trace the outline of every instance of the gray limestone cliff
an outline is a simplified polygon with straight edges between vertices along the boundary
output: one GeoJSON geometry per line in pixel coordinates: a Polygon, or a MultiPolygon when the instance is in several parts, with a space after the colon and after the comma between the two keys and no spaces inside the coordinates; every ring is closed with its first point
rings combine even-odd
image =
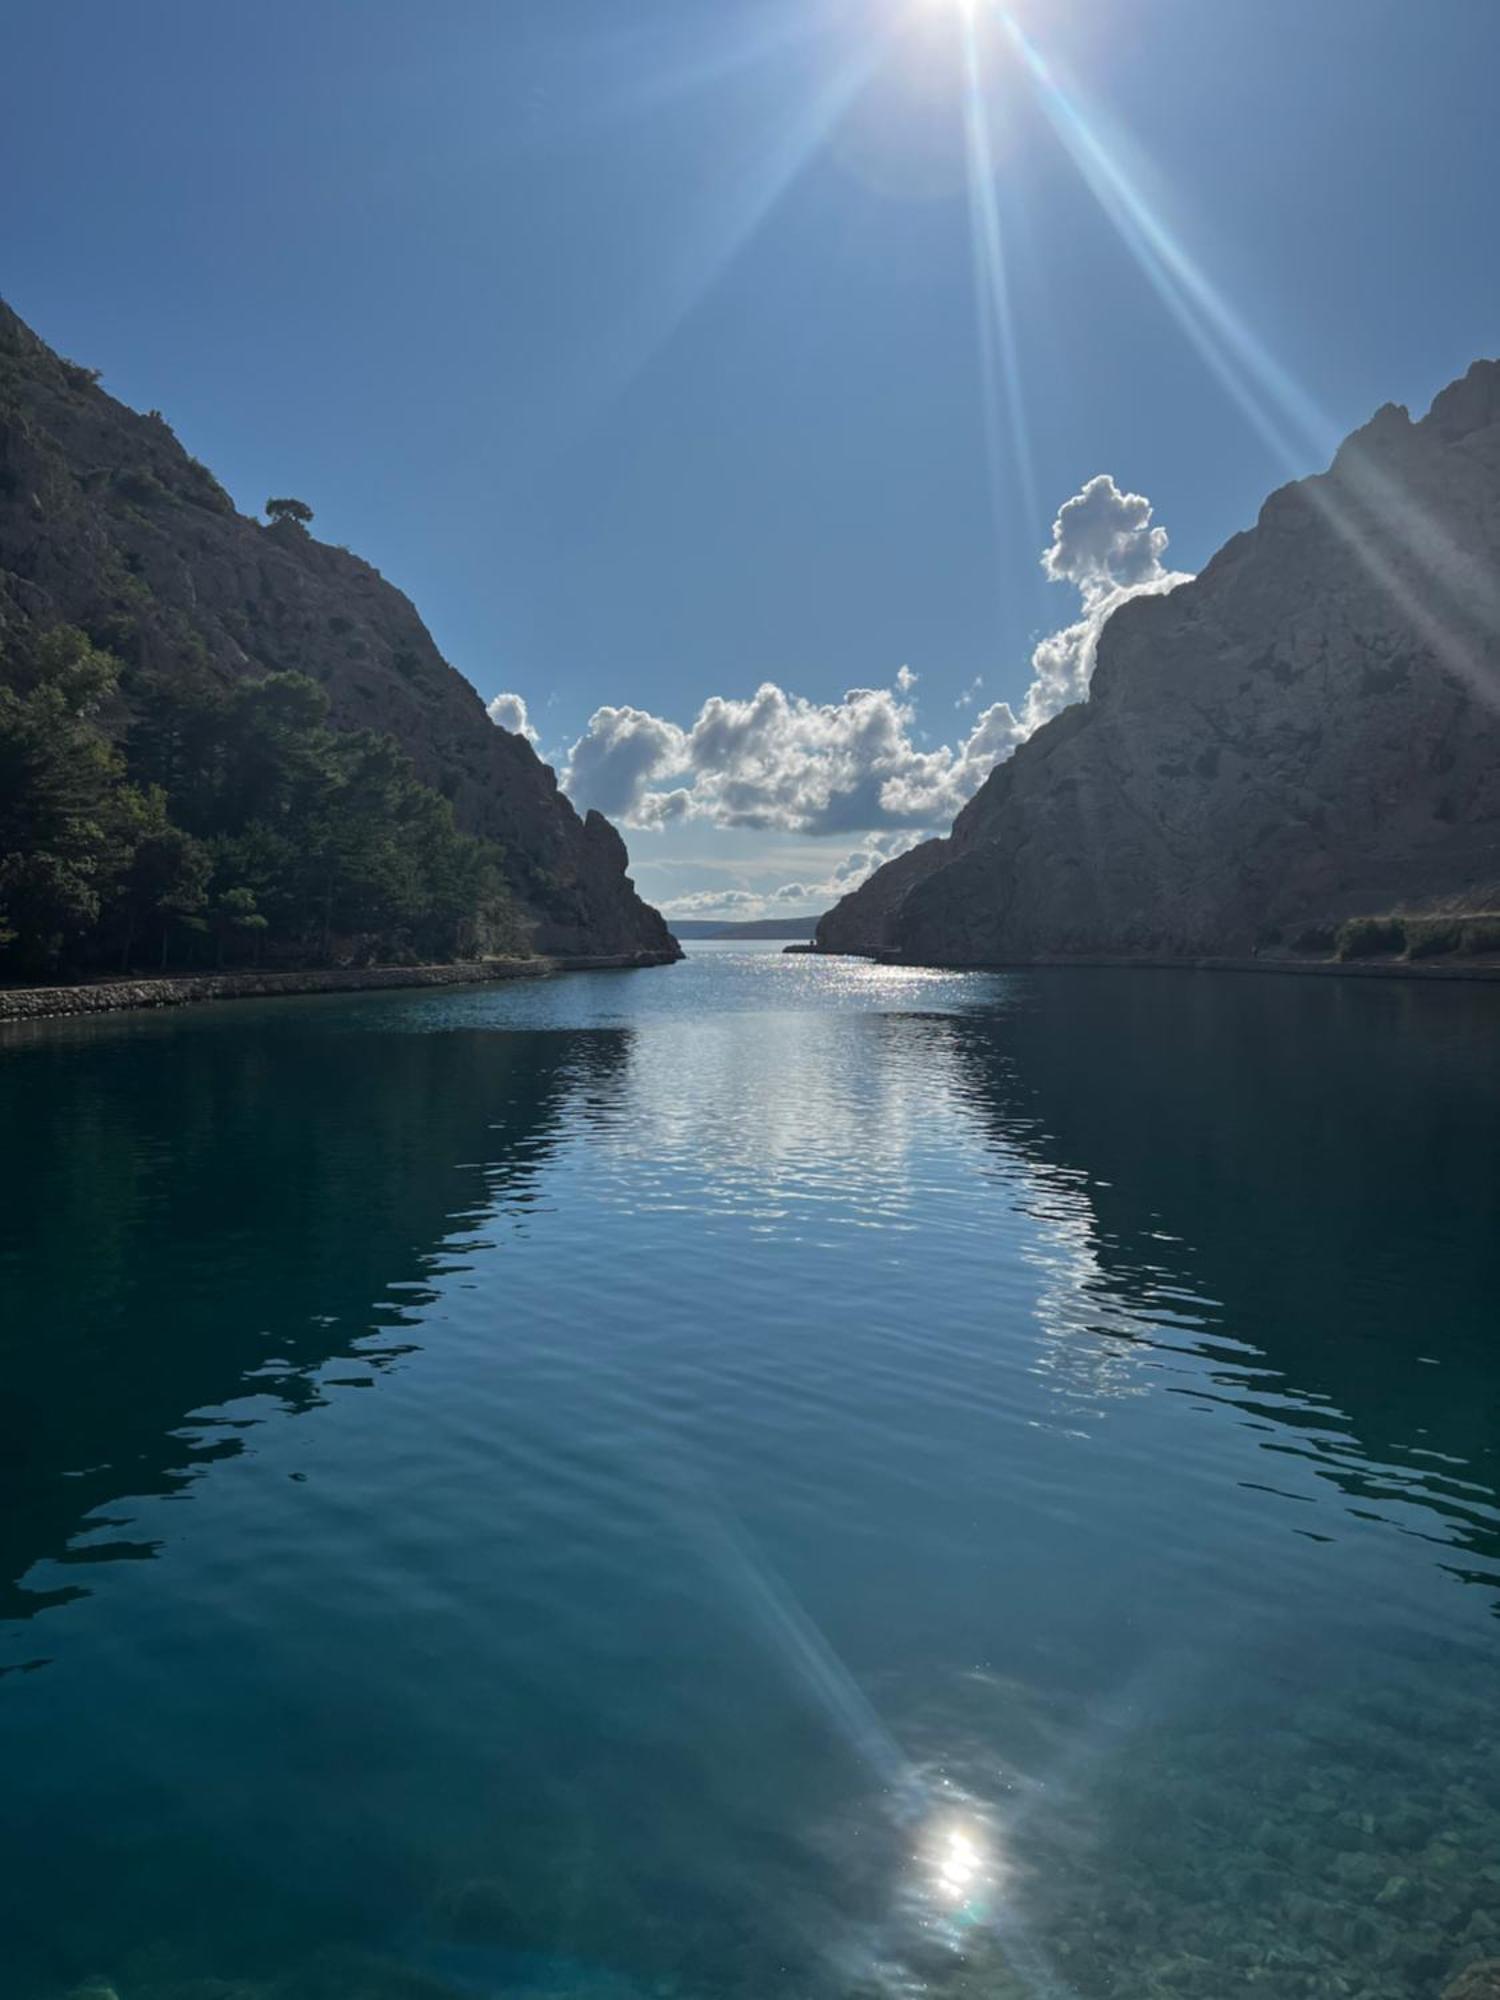
{"type": "Polygon", "coordinates": [[[443,659],[410,601],[369,564],[287,520],[267,527],[239,513],[212,475],[185,451],[159,413],[138,414],[103,392],[91,371],[60,358],[0,302],[0,639],[15,625],[64,623],[82,628],[130,667],[231,679],[293,669],[322,684],[336,728],[376,730],[393,738],[410,757],[420,779],[450,799],[460,828],[501,843],[513,892],[540,953],[681,955],[662,918],[634,892],[621,836],[598,812],[581,818],[527,741],[492,724],[475,689],[443,659]]]}
{"type": "Polygon", "coordinates": [[[1421,422],[1389,405],[1341,447],[1329,471],[1274,492],[1253,529],[1232,539],[1191,583],[1125,604],[1104,627],[1089,697],[1043,727],[991,774],[943,840],[929,842],[883,868],[822,920],[819,949],[884,953],[919,962],[989,964],[1072,957],[1210,957],[1287,948],[1350,917],[1389,912],[1500,909],[1500,364],[1484,360],[1440,394],[1421,422]]]}

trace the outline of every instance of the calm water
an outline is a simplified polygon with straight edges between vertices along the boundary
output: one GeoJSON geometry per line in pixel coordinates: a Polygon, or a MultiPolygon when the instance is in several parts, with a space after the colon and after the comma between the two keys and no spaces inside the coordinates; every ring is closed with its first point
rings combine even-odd
{"type": "Polygon", "coordinates": [[[0,1987],[27,2000],[103,1976],[125,2000],[441,2000],[450,1995],[776,2000],[776,1996],[1429,1996],[1466,1960],[1500,1953],[1500,991],[1182,974],[923,975],[709,944],[675,969],[494,989],[253,1004],[34,1031],[0,1040],[0,1773],[0,1987]]]}

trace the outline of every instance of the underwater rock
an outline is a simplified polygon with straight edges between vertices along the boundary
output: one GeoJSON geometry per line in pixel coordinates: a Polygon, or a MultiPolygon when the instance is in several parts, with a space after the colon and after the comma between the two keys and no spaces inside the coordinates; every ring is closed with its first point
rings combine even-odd
{"type": "Polygon", "coordinates": [[[1500,2000],[1500,1958],[1492,1957],[1469,1965],[1443,1988],[1440,2000],[1500,2000]]]}

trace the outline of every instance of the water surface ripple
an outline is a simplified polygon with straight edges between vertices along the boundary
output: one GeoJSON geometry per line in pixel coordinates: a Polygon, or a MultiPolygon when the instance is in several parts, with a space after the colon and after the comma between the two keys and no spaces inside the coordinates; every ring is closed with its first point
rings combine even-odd
{"type": "Polygon", "coordinates": [[[384,2000],[907,1995],[1409,2000],[1500,1949],[1500,1358],[1500,1002],[1490,989],[1159,973],[941,975],[705,944],[678,969],[505,987],[255,1003],[14,1031],[0,1041],[0,1299],[0,1963],[16,2000],[54,2000],[93,1978],[130,2000],[384,2000]]]}

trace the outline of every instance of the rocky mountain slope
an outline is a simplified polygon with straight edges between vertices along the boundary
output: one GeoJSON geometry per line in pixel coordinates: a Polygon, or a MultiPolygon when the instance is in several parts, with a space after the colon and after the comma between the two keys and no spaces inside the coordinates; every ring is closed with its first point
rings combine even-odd
{"type": "Polygon", "coordinates": [[[1500,909],[1500,363],[1484,360],[1440,394],[1421,422],[1389,405],[1341,447],[1329,471],[1274,492],[1253,529],[1232,539],[1190,584],[1126,603],[1105,626],[1088,699],[1057,716],[992,773],[943,840],[929,842],[882,869],[819,924],[818,947],[958,965],[1059,958],[1240,956],[1309,944],[1348,918],[1385,912],[1500,909]]]}
{"type": "Polygon", "coordinates": [[[91,371],[60,358],[0,302],[0,640],[17,627],[72,624],[125,661],[126,729],[132,675],[208,675],[224,682],[294,669],[322,685],[337,729],[372,729],[393,738],[409,756],[421,781],[450,798],[460,828],[503,844],[509,882],[538,950],[556,954],[679,953],[660,915],[635,894],[621,837],[599,813],[581,819],[527,741],[492,724],[474,688],[443,660],[411,602],[367,562],[316,539],[290,518],[266,527],[240,514],[209,472],[185,452],[159,413],[137,414],[103,392],[91,371]]]}

